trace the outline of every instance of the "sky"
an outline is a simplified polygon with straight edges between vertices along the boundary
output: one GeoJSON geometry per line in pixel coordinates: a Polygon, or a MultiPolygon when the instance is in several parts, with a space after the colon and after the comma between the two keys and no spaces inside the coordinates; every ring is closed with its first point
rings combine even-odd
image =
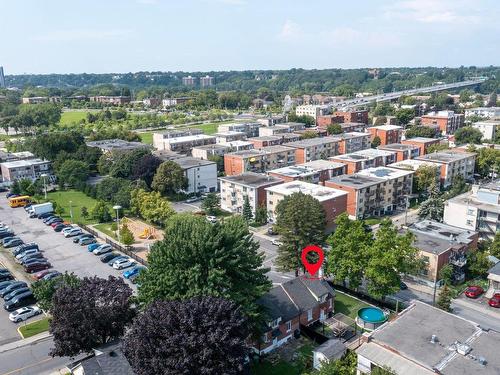
{"type": "Polygon", "coordinates": [[[496,65],[500,64],[500,0],[309,0],[83,0],[0,0],[0,63],[8,74],[39,73],[99,73],[147,71],[211,71],[256,69],[393,67],[404,66],[477,66],[496,65]]]}

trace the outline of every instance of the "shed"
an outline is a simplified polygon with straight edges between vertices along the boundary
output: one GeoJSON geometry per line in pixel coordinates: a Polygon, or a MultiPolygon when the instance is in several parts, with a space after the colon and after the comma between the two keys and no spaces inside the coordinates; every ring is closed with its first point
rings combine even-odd
{"type": "Polygon", "coordinates": [[[343,343],[338,339],[330,339],[321,345],[317,347],[313,350],[313,367],[318,371],[321,367],[323,362],[335,361],[343,357],[347,349],[344,343],[343,343]]]}

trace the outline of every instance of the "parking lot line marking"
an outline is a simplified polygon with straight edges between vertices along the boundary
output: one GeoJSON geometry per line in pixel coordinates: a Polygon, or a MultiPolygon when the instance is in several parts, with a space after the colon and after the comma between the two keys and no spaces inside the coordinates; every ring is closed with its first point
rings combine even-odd
{"type": "Polygon", "coordinates": [[[8,375],[25,370],[49,361],[53,359],[54,358],[50,357],[36,363],[13,370],[10,371],[2,374],[0,375],[8,375]]]}

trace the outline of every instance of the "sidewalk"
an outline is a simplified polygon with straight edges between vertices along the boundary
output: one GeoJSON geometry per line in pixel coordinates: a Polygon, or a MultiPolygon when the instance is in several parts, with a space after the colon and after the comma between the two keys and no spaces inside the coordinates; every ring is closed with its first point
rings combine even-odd
{"type": "Polygon", "coordinates": [[[500,312],[491,310],[488,307],[480,305],[471,301],[466,300],[463,298],[457,298],[452,300],[457,305],[472,309],[480,313],[491,316],[492,317],[498,319],[500,319],[500,312]]]}
{"type": "Polygon", "coordinates": [[[0,346],[0,353],[2,353],[32,344],[37,342],[51,337],[52,335],[47,331],[48,332],[43,332],[39,334],[25,339],[21,339],[4,345],[0,346]]]}

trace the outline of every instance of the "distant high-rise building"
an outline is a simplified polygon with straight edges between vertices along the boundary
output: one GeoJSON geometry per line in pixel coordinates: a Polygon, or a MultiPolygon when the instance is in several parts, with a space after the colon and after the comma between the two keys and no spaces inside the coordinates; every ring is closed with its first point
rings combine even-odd
{"type": "Polygon", "coordinates": [[[188,86],[194,86],[196,83],[196,78],[191,76],[186,76],[188,77],[183,77],[182,80],[183,85],[188,86]]]}
{"type": "Polygon", "coordinates": [[[205,77],[200,77],[200,86],[202,87],[206,87],[213,86],[214,82],[214,78],[210,76],[206,75],[205,77]]]}
{"type": "Polygon", "coordinates": [[[0,88],[4,88],[6,87],[4,73],[3,66],[0,66],[0,88]]]}

